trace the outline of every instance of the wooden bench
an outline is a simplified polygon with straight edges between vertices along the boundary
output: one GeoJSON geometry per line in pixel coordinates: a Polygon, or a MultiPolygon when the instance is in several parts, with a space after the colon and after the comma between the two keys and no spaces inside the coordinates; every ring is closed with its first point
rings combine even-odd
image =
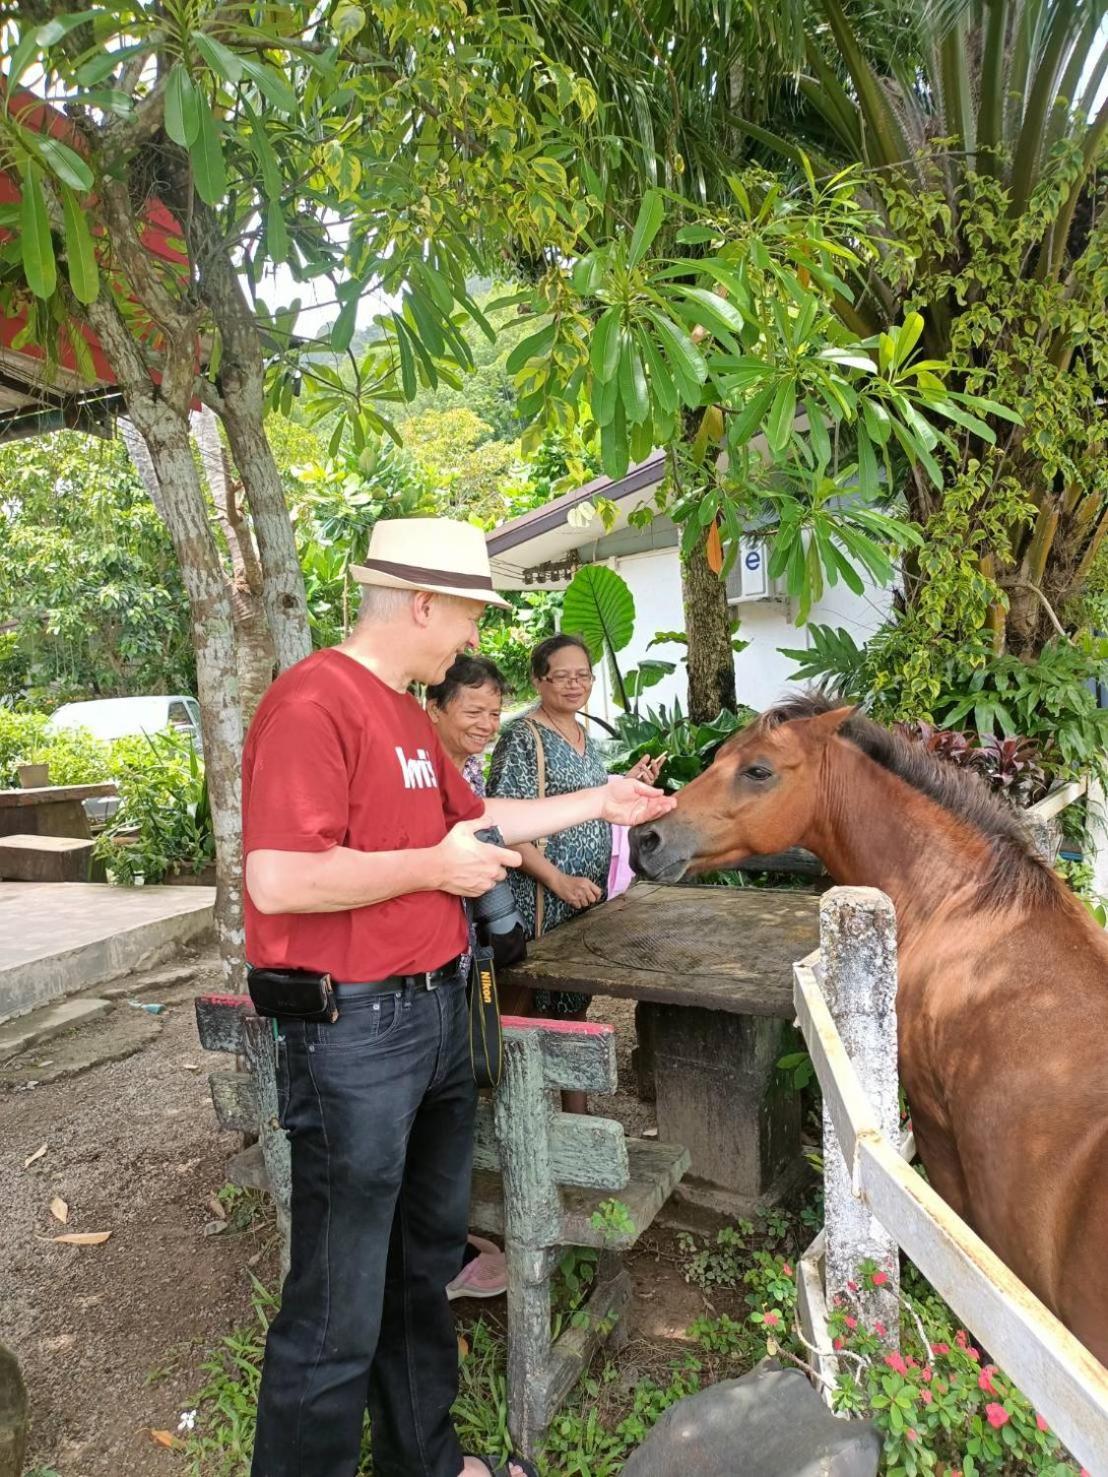
{"type": "MultiPolygon", "coordinates": [[[[499,1090],[478,1104],[471,1226],[503,1236],[508,1268],[508,1424],[518,1451],[532,1456],[548,1424],[601,1343],[614,1331],[630,1299],[631,1282],[618,1254],[638,1241],[689,1167],[689,1154],[682,1146],[628,1139],[618,1121],[593,1116],[564,1114],[555,1107],[556,1091],[563,1089],[610,1095],[617,1086],[614,1028],[603,1024],[505,1019],[504,1074],[499,1090]],[[556,1340],[552,1335],[551,1287],[565,1247],[595,1248],[599,1253],[596,1278],[586,1303],[556,1340]]],[[[257,1134],[270,1185],[274,1188],[287,1265],[289,1162],[287,1139],[278,1127],[271,1024],[254,1016],[247,996],[205,996],[195,1002],[200,1040],[205,1049],[243,1054],[250,1071],[211,1073],[212,1098],[222,1127],[257,1134]]]]}

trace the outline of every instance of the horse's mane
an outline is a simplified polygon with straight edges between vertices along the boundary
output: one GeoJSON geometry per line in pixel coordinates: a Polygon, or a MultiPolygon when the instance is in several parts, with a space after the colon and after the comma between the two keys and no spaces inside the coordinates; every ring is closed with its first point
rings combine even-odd
{"type": "MultiPolygon", "coordinates": [[[[990,790],[981,776],[935,756],[921,744],[885,728],[856,712],[837,731],[876,763],[975,829],[989,843],[992,860],[988,875],[982,878],[981,901],[990,906],[1002,906],[1021,901],[1031,904],[1057,904],[1064,896],[1060,880],[1033,850],[1028,832],[1016,808],[990,790]]],[[[765,733],[791,720],[816,717],[840,706],[820,693],[796,693],[761,714],[754,726],[765,733]]]]}

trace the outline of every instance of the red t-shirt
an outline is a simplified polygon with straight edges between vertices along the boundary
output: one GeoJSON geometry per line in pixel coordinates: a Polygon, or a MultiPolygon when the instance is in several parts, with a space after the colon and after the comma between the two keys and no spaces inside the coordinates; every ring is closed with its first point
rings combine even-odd
{"type": "MultiPolygon", "coordinates": [[[[281,675],[267,691],[251,724],[243,755],[243,858],[256,849],[317,853],[338,845],[361,851],[389,851],[436,846],[457,821],[479,817],[485,808],[444,753],[433,726],[415,699],[390,688],[359,663],[339,651],[325,650],[312,655],[281,675]]],[[[419,892],[343,912],[265,915],[255,910],[245,889],[246,957],[253,965],[330,971],[337,981],[361,981],[435,969],[464,950],[468,937],[460,899],[441,891],[419,892]]]]}

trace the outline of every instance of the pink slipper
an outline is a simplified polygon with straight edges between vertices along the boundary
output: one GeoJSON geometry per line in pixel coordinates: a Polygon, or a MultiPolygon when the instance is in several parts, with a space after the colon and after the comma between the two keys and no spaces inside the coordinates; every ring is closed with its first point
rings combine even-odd
{"type": "Polygon", "coordinates": [[[495,1250],[490,1252],[482,1250],[481,1254],[463,1267],[461,1271],[447,1286],[447,1296],[450,1301],[463,1298],[490,1298],[502,1295],[507,1291],[507,1276],[506,1259],[503,1253],[495,1250]]]}

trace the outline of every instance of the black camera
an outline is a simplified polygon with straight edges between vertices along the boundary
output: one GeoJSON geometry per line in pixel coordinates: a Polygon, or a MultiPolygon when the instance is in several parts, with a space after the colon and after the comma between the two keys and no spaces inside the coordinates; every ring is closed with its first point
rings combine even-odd
{"type": "MultiPolygon", "coordinates": [[[[526,955],[526,928],[518,911],[510,884],[506,878],[495,884],[488,892],[472,900],[472,914],[480,942],[492,948],[496,967],[506,968],[519,963],[526,955]]],[[[477,840],[503,848],[505,843],[499,829],[495,826],[476,831],[477,840]]]]}

